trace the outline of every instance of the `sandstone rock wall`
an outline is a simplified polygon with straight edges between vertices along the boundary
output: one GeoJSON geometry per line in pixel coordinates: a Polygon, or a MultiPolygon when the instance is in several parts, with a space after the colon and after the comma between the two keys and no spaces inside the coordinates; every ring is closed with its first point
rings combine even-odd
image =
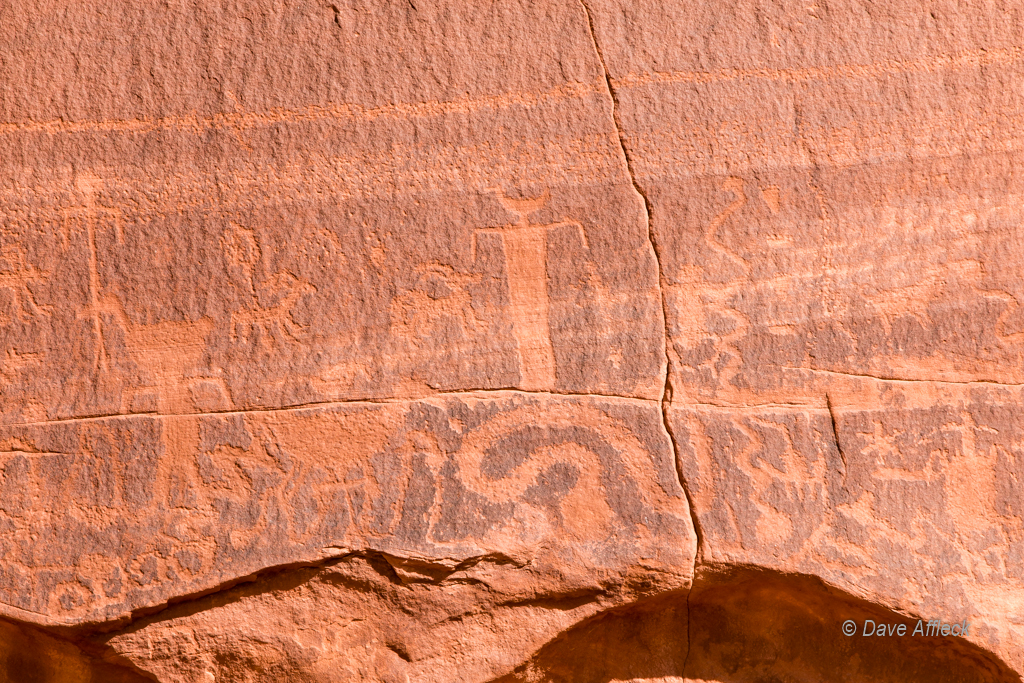
{"type": "Polygon", "coordinates": [[[1024,668],[1024,236],[1019,142],[1024,126],[1024,11],[1013,2],[717,2],[349,0],[130,3],[19,1],[0,6],[0,676],[13,681],[622,681],[1019,680],[1024,668]],[[966,638],[883,640],[841,635],[844,620],[913,623],[919,618],[974,623],[966,638]]]}

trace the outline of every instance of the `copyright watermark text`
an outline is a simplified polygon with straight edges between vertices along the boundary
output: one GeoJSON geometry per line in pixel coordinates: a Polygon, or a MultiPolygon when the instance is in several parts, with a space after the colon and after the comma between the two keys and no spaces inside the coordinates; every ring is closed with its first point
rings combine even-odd
{"type": "Polygon", "coordinates": [[[965,619],[961,622],[949,623],[938,620],[918,620],[911,630],[910,625],[906,623],[895,623],[891,624],[877,623],[873,620],[867,618],[861,625],[853,620],[846,620],[841,627],[844,635],[849,636],[894,637],[892,636],[955,637],[969,636],[970,623],[965,619]]]}

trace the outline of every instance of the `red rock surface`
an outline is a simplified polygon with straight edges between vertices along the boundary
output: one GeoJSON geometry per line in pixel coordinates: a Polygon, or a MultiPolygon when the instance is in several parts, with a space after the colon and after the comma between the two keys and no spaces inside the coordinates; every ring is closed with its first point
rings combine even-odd
{"type": "Polygon", "coordinates": [[[1024,294],[1019,136],[1024,127],[1024,14],[1013,2],[713,2],[351,0],[335,3],[241,1],[220,3],[20,2],[0,6],[0,676],[12,681],[357,681],[1014,681],[1024,672],[1024,294]],[[844,620],[913,623],[919,618],[973,623],[967,637],[874,639],[841,635],[844,620]]]}

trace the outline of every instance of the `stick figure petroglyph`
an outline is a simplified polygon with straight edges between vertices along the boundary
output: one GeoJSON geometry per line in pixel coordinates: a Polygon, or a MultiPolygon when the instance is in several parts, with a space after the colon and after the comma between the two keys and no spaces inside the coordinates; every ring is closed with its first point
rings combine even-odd
{"type": "Polygon", "coordinates": [[[186,413],[196,408],[196,396],[203,403],[223,408],[231,406],[230,392],[221,377],[204,375],[199,368],[208,335],[214,324],[208,317],[195,320],[166,320],[145,324],[130,319],[112,286],[105,292],[99,278],[100,255],[96,236],[101,228],[111,229],[118,244],[124,243],[120,210],[99,205],[98,196],[104,186],[103,179],[85,173],[76,178],[75,186],[82,197],[82,204],[64,211],[65,245],[70,238],[72,230],[84,232],[87,240],[89,277],[87,307],[78,317],[90,320],[96,341],[94,368],[106,372],[116,360],[108,347],[108,335],[119,328],[124,338],[127,353],[141,371],[141,377],[130,386],[124,386],[122,410],[130,412],[155,410],[162,414],[186,413]]]}
{"type": "Polygon", "coordinates": [[[94,361],[94,367],[107,370],[107,354],[102,317],[107,307],[100,294],[96,237],[97,229],[105,225],[113,227],[118,243],[123,241],[120,220],[120,211],[97,205],[96,196],[103,186],[103,179],[84,173],[76,178],[75,184],[83,199],[82,205],[64,211],[65,244],[68,239],[68,229],[75,222],[84,228],[87,236],[89,277],[89,300],[86,310],[82,316],[91,319],[97,346],[94,361]]]}
{"type": "Polygon", "coordinates": [[[517,343],[521,376],[520,388],[528,390],[542,390],[554,388],[556,378],[555,363],[549,328],[549,298],[547,288],[547,234],[549,230],[565,227],[575,228],[579,233],[585,247],[589,248],[583,226],[576,221],[563,221],[547,224],[530,223],[529,216],[543,208],[550,197],[550,191],[540,197],[519,199],[506,197],[502,191],[494,190],[500,203],[508,212],[517,215],[517,222],[508,225],[478,229],[473,233],[472,258],[476,260],[476,240],[479,233],[500,235],[507,269],[513,330],[517,343]]]}
{"type": "Polygon", "coordinates": [[[732,215],[744,206],[747,202],[747,197],[744,188],[744,182],[741,178],[731,177],[722,182],[722,189],[733,194],[735,198],[728,206],[712,219],[706,230],[706,240],[711,247],[731,260],[742,268],[745,273],[749,268],[746,262],[722,241],[719,232],[732,215]]]}

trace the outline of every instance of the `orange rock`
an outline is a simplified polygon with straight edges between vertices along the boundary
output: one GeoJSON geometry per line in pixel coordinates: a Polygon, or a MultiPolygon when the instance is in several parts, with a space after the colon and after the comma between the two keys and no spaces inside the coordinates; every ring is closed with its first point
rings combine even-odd
{"type": "Polygon", "coordinates": [[[659,258],[669,338],[671,403],[667,411],[702,536],[701,560],[813,573],[853,593],[904,612],[937,617],[963,615],[986,625],[968,637],[1024,669],[1021,555],[1022,441],[1014,414],[1022,399],[1022,328],[1020,175],[1015,166],[1020,99],[994,93],[1024,77],[1017,36],[1021,20],[999,12],[964,16],[960,7],[927,9],[920,3],[884,3],[870,12],[854,2],[757,11],[752,3],[691,7],[682,4],[599,2],[590,3],[632,171],[651,208],[651,227],[659,258]],[[956,28],[966,22],[979,29],[968,38],[956,28]]]}
{"type": "Polygon", "coordinates": [[[669,2],[454,2],[430,0],[148,5],[88,1],[59,7],[28,0],[0,9],[0,617],[9,645],[0,646],[0,679],[215,681],[291,680],[476,681],[1018,680],[1024,669],[1024,426],[1024,334],[1019,155],[1024,19],[1010,4],[669,2]],[[840,630],[847,619],[892,624],[902,619],[973,622],[969,635],[949,642],[849,640],[840,630]]]}
{"type": "Polygon", "coordinates": [[[379,404],[359,403],[294,409],[183,416],[101,418],[2,429],[4,480],[0,490],[8,531],[0,609],[9,616],[56,626],[125,618],[182,596],[201,594],[272,567],[290,566],[371,551],[409,560],[409,570],[448,573],[486,558],[524,567],[544,559],[558,576],[597,583],[636,571],[657,572],[657,583],[688,584],[697,547],[688,506],[676,475],[671,446],[657,407],[637,400],[496,392],[379,404]]]}

